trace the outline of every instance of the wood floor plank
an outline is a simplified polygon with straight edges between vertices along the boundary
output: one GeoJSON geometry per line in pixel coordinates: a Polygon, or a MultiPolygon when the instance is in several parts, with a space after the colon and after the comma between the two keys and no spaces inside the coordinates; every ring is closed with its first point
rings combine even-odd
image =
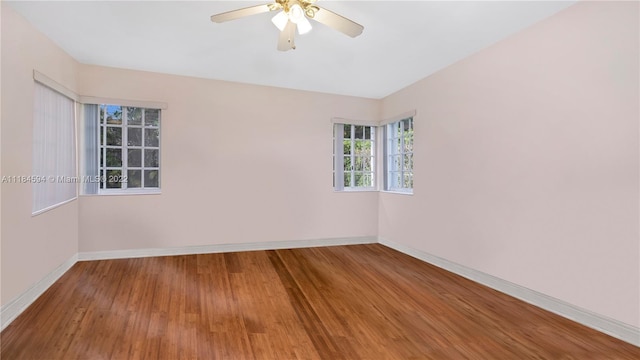
{"type": "Polygon", "coordinates": [[[0,334],[0,359],[344,359],[640,359],[640,348],[621,341],[378,244],[347,246],[80,262],[76,264],[0,334]]]}

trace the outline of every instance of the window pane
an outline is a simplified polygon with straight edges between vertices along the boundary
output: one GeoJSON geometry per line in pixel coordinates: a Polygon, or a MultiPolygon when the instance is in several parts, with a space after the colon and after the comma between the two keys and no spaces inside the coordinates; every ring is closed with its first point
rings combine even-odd
{"type": "Polygon", "coordinates": [[[116,125],[121,125],[122,123],[122,109],[120,106],[108,105],[106,107],[106,120],[107,124],[116,125]]]}
{"type": "Polygon", "coordinates": [[[145,140],[144,142],[145,146],[149,146],[158,147],[159,145],[159,130],[157,129],[145,129],[145,140]]]}
{"type": "Polygon", "coordinates": [[[355,139],[364,139],[364,126],[356,126],[354,127],[355,133],[355,139]]]}
{"type": "Polygon", "coordinates": [[[355,180],[355,186],[360,187],[364,186],[363,179],[363,173],[359,172],[357,172],[354,174],[355,180]]]}
{"type": "Polygon", "coordinates": [[[145,112],[145,126],[152,126],[156,127],[159,126],[159,113],[160,111],[156,109],[145,109],[144,114],[145,112]]]}
{"type": "Polygon", "coordinates": [[[158,175],[158,170],[145,170],[144,173],[144,186],[147,187],[158,187],[159,182],[158,175]]]}
{"type": "Polygon", "coordinates": [[[409,189],[413,188],[413,178],[412,173],[405,173],[404,176],[404,180],[403,187],[405,188],[409,188],[409,189]]]}
{"type": "Polygon", "coordinates": [[[402,124],[403,123],[399,122],[395,125],[395,132],[394,137],[400,137],[402,133],[402,124]]]}
{"type": "Polygon", "coordinates": [[[123,145],[122,144],[122,128],[118,127],[107,127],[106,130],[106,141],[107,141],[106,145],[119,146],[123,145]]]}
{"type": "Polygon", "coordinates": [[[354,170],[357,171],[373,171],[372,166],[372,158],[368,156],[363,156],[365,157],[356,157],[355,160],[355,166],[354,170]]]}
{"type": "Polygon", "coordinates": [[[129,150],[128,151],[128,166],[131,167],[142,167],[142,150],[140,149],[131,149],[129,150]]]}
{"type": "Polygon", "coordinates": [[[373,180],[372,173],[363,173],[362,178],[362,182],[364,187],[373,187],[373,180]]]}
{"type": "Polygon", "coordinates": [[[106,166],[109,167],[121,167],[122,165],[122,149],[106,149],[106,166]]]}
{"type": "Polygon", "coordinates": [[[362,157],[355,157],[354,160],[355,164],[354,165],[354,170],[357,171],[363,171],[364,169],[364,158],[362,157]]]}
{"type": "Polygon", "coordinates": [[[344,171],[351,171],[352,169],[351,157],[349,156],[345,156],[344,159],[344,171]]]}
{"type": "Polygon", "coordinates": [[[367,139],[372,139],[371,129],[372,128],[368,126],[366,127],[365,128],[365,134],[364,138],[367,139]]]}
{"type": "Polygon", "coordinates": [[[344,139],[350,139],[351,137],[351,131],[352,125],[346,125],[345,123],[344,127],[344,131],[343,136],[344,139]]]}
{"type": "Polygon", "coordinates": [[[145,149],[144,160],[144,166],[147,167],[159,167],[159,150],[155,150],[145,149]]]}
{"type": "Polygon", "coordinates": [[[367,156],[371,155],[372,151],[372,142],[368,140],[356,140],[355,143],[355,154],[361,156],[367,156]]]}
{"type": "Polygon", "coordinates": [[[121,188],[122,186],[121,176],[122,174],[121,170],[107,170],[106,173],[106,188],[110,189],[113,188],[121,188]]]}
{"type": "Polygon", "coordinates": [[[392,170],[396,171],[402,169],[402,155],[396,155],[392,157],[392,162],[391,166],[392,170]]]}
{"type": "Polygon", "coordinates": [[[369,183],[371,187],[372,187],[376,186],[375,175],[373,172],[366,175],[369,177],[369,183]]]}
{"type": "Polygon", "coordinates": [[[140,128],[128,128],[128,134],[127,145],[130,146],[142,146],[142,129],[140,128]]]}
{"type": "Polygon", "coordinates": [[[404,130],[405,131],[409,131],[411,128],[411,123],[410,119],[404,119],[406,120],[402,120],[402,127],[404,130]]]}
{"type": "Polygon", "coordinates": [[[403,136],[404,140],[404,149],[402,149],[406,152],[412,152],[413,150],[413,137],[414,133],[413,130],[410,130],[405,132],[403,136]]]}
{"type": "Polygon", "coordinates": [[[403,158],[403,170],[408,171],[412,171],[413,167],[413,156],[411,155],[404,155],[403,158]]]}
{"type": "Polygon", "coordinates": [[[351,173],[349,172],[344,174],[344,187],[350,187],[352,186],[351,181],[351,173]]]}
{"type": "Polygon", "coordinates": [[[343,154],[347,155],[351,154],[351,144],[352,144],[351,140],[344,140],[343,143],[343,154]]]}
{"type": "Polygon", "coordinates": [[[142,108],[128,107],[126,108],[127,112],[127,125],[131,125],[138,126],[142,125],[142,108]]]}
{"type": "Polygon", "coordinates": [[[400,188],[402,183],[402,174],[399,172],[394,172],[392,177],[393,179],[393,187],[396,188],[400,188]]]}
{"type": "Polygon", "coordinates": [[[127,187],[130,188],[139,188],[142,186],[141,171],[142,170],[128,170],[127,175],[127,181],[128,179],[127,187]]]}
{"type": "Polygon", "coordinates": [[[372,171],[372,158],[370,157],[362,157],[362,164],[363,162],[362,170],[365,171],[372,171]]]}

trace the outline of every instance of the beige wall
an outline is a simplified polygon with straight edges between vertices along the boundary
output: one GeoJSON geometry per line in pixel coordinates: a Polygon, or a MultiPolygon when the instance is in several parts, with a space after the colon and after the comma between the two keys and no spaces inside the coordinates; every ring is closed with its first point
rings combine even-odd
{"type": "Polygon", "coordinates": [[[168,109],[163,111],[161,140],[162,194],[139,196],[85,196],[80,199],[80,252],[94,251],[258,242],[368,236],[377,236],[377,193],[334,193],[332,186],[332,126],[329,119],[335,116],[359,119],[378,119],[380,101],[159,74],[92,66],[81,66],[79,85],[81,94],[102,97],[162,101],[168,103],[168,109]]]}
{"type": "Polygon", "coordinates": [[[379,234],[381,238],[396,242],[490,274],[637,327],[640,323],[640,255],[638,227],[639,176],[638,135],[639,107],[638,2],[584,2],[576,5],[508,39],[482,51],[383,100],[384,117],[416,108],[415,196],[380,195],[379,234]]]}
{"type": "MultiPolygon", "coordinates": [[[[47,38],[37,31],[9,7],[2,3],[1,44],[1,115],[2,121],[1,138],[2,176],[31,175],[32,166],[33,70],[38,70],[70,89],[75,90],[76,86],[77,63],[47,38]]],[[[75,201],[37,216],[31,217],[32,192],[29,184],[4,184],[2,185],[1,252],[1,304],[5,305],[78,252],[78,205],[75,201]]]]}

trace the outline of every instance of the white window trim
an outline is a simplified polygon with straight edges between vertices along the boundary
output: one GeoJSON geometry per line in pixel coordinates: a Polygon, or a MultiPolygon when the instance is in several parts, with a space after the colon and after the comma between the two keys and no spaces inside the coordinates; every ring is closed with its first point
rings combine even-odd
{"type": "Polygon", "coordinates": [[[373,187],[354,187],[350,188],[345,188],[341,190],[337,189],[334,188],[334,192],[339,193],[350,193],[373,192],[380,192],[379,188],[373,187]]]}
{"type": "Polygon", "coordinates": [[[379,122],[378,123],[379,126],[382,126],[401,121],[402,120],[409,118],[413,118],[417,115],[417,111],[416,110],[412,110],[389,118],[384,119],[379,122]]]}
{"type": "Polygon", "coordinates": [[[162,194],[161,188],[132,188],[124,190],[120,189],[99,189],[98,194],[84,194],[80,196],[105,196],[138,195],[155,195],[162,194]]]}
{"type": "MultiPolygon", "coordinates": [[[[379,156],[378,148],[379,138],[378,134],[379,127],[375,125],[356,124],[347,120],[341,120],[345,122],[333,122],[334,119],[332,119],[334,135],[334,192],[374,192],[379,190],[378,186],[379,182],[378,160],[379,156]],[[354,186],[344,187],[344,156],[345,156],[343,148],[344,134],[343,126],[364,126],[371,127],[372,133],[371,140],[373,149],[372,160],[372,167],[371,171],[372,175],[372,180],[375,185],[370,187],[358,186],[354,186]],[[337,126],[341,126],[341,131],[337,131],[337,126]]],[[[354,174],[354,170],[349,171],[354,174]]],[[[352,164],[354,163],[352,159],[352,164]]]]}
{"type": "Polygon", "coordinates": [[[116,105],[130,107],[147,108],[154,109],[167,110],[168,104],[164,102],[137,100],[118,99],[90,96],[79,96],[79,102],[83,104],[96,104],[98,105],[103,104],[116,105]]]}
{"type": "Polygon", "coordinates": [[[380,121],[368,120],[349,119],[338,117],[335,117],[331,118],[331,124],[336,124],[366,126],[372,126],[376,127],[380,125],[380,121]]]}
{"type": "MultiPolygon", "coordinates": [[[[143,163],[140,171],[143,178],[144,172],[147,169],[157,169],[159,177],[158,180],[158,187],[128,188],[126,182],[123,188],[98,188],[97,194],[86,194],[99,196],[106,195],[152,195],[161,194],[161,181],[162,173],[161,169],[162,143],[162,133],[161,129],[162,125],[162,109],[156,108],[150,108],[156,110],[160,110],[159,116],[159,125],[156,127],[151,127],[141,126],[142,132],[142,141],[143,145],[139,148],[144,151],[148,147],[144,145],[144,129],[158,129],[160,138],[157,148],[158,152],[158,167],[145,167],[143,163]]],[[[127,112],[123,110],[122,117],[122,125],[119,126],[122,130],[122,156],[121,176],[126,176],[126,170],[128,170],[128,151],[123,151],[128,148],[127,141],[128,132],[127,119],[127,112]]],[[[100,110],[98,110],[98,124],[97,128],[98,144],[104,139],[100,139],[102,124],[99,123],[100,110]]],[[[108,150],[108,145],[98,145],[97,161],[100,165],[100,156],[104,148],[108,150]]],[[[99,176],[107,176],[106,174],[109,169],[105,166],[98,165],[99,172],[99,176]]],[[[123,107],[143,107],[138,106],[108,103],[98,104],[98,108],[102,105],[114,105],[123,107]]],[[[105,130],[104,135],[106,138],[106,118],[105,121],[105,130]]],[[[151,147],[153,150],[157,147],[151,147]]]]}
{"type": "MultiPolygon", "coordinates": [[[[393,171],[397,172],[399,170],[389,170],[389,157],[392,156],[403,155],[406,153],[396,154],[389,154],[389,129],[391,125],[395,125],[400,122],[411,118],[411,128],[415,129],[415,116],[409,116],[407,117],[402,117],[395,121],[386,123],[384,126],[384,152],[383,156],[384,158],[383,163],[384,183],[382,188],[384,192],[402,194],[413,195],[414,190],[412,185],[412,188],[400,187],[391,187],[392,180],[391,177],[391,172],[393,171]]],[[[404,175],[404,170],[400,170],[400,174],[404,175]]],[[[410,172],[413,174],[413,167],[410,172]]],[[[402,115],[410,114],[409,112],[402,115]]],[[[401,179],[405,179],[403,175],[401,179]]],[[[413,151],[411,153],[413,157],[413,151]]],[[[402,137],[398,139],[403,139],[402,137]]],[[[393,119],[399,118],[397,117],[393,119]]]]}
{"type": "Polygon", "coordinates": [[[407,191],[393,190],[386,190],[382,189],[384,190],[380,190],[381,193],[394,194],[400,195],[413,196],[415,192],[411,191],[407,191]]]}

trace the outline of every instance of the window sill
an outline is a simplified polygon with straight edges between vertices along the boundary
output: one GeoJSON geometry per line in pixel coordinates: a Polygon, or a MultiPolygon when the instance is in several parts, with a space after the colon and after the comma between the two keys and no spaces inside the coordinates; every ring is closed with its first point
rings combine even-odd
{"type": "Polygon", "coordinates": [[[407,195],[411,196],[414,194],[413,191],[409,192],[409,191],[389,190],[381,190],[382,193],[394,194],[403,195],[407,195]]]}
{"type": "Polygon", "coordinates": [[[115,196],[148,195],[160,195],[162,190],[158,189],[156,190],[150,189],[140,189],[138,190],[124,190],[126,191],[118,190],[102,190],[95,194],[84,194],[81,196],[115,196]]]}
{"type": "Polygon", "coordinates": [[[386,193],[390,194],[407,195],[411,196],[414,194],[413,191],[409,192],[410,191],[390,190],[381,190],[373,188],[365,188],[361,189],[348,189],[338,190],[334,189],[334,193],[352,193],[373,192],[386,193]]]}
{"type": "Polygon", "coordinates": [[[371,192],[379,192],[379,190],[374,188],[351,188],[349,189],[344,189],[338,190],[334,189],[334,192],[337,193],[352,193],[371,192]]]}

